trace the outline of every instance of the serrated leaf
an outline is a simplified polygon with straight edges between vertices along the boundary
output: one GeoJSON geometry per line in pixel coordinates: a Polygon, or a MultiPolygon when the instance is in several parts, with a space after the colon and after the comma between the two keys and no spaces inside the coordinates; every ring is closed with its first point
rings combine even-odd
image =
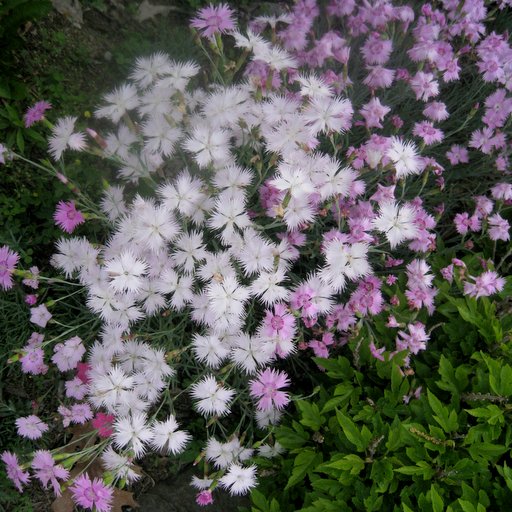
{"type": "Polygon", "coordinates": [[[434,418],[444,431],[448,433],[454,431],[458,428],[457,413],[453,410],[449,411],[448,407],[444,406],[438,398],[429,390],[427,390],[427,396],[429,404],[431,408],[434,413],[434,418]]]}
{"type": "Polygon", "coordinates": [[[322,456],[318,453],[309,449],[307,449],[300,452],[295,458],[292,473],[285,488],[287,490],[302,481],[306,474],[314,469],[322,460],[322,456]]]}
{"type": "Polygon", "coordinates": [[[325,466],[345,471],[349,471],[351,475],[357,475],[364,469],[365,465],[364,460],[355,454],[348,454],[341,459],[331,462],[325,464],[325,466]]]}
{"type": "Polygon", "coordinates": [[[387,490],[394,477],[393,468],[392,464],[387,460],[380,459],[376,460],[372,464],[372,468],[370,477],[374,483],[377,487],[377,491],[381,493],[387,490]]]}
{"type": "Polygon", "coordinates": [[[302,429],[302,431],[298,431],[285,426],[281,426],[276,429],[276,438],[282,446],[286,449],[291,450],[299,448],[303,446],[309,438],[309,434],[302,429]]]}
{"type": "Polygon", "coordinates": [[[481,457],[487,460],[493,458],[498,457],[505,453],[508,449],[507,447],[500,445],[493,444],[489,443],[473,443],[468,449],[471,457],[477,462],[481,457]]]}
{"type": "Polygon", "coordinates": [[[326,422],[326,418],[321,414],[317,404],[313,403],[304,400],[300,400],[295,403],[300,411],[301,415],[300,423],[305,426],[310,427],[312,430],[316,431],[320,430],[321,426],[326,422]]]}
{"type": "Polygon", "coordinates": [[[354,422],[347,416],[340,411],[336,409],[336,415],[339,424],[342,428],[345,435],[350,443],[351,443],[355,446],[357,450],[362,452],[365,451],[367,444],[361,433],[354,422]]]}

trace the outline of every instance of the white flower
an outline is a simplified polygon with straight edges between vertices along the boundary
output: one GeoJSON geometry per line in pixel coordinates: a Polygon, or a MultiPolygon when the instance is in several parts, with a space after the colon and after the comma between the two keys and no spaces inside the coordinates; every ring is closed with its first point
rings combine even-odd
{"type": "Polygon", "coordinates": [[[167,157],[173,154],[176,143],[182,135],[181,129],[170,126],[164,116],[152,116],[142,127],[142,132],[146,139],[145,144],[146,149],[152,153],[161,153],[162,155],[167,157]]]}
{"type": "Polygon", "coordinates": [[[242,446],[238,437],[234,436],[232,439],[225,443],[221,443],[216,439],[212,437],[208,440],[205,452],[207,460],[214,463],[214,466],[219,469],[226,468],[233,463],[246,460],[252,456],[254,450],[245,448],[242,446]]]}
{"type": "Polygon", "coordinates": [[[245,312],[244,305],[249,298],[250,294],[248,288],[240,285],[235,277],[227,276],[220,282],[212,282],[209,286],[207,290],[210,308],[215,318],[215,321],[212,327],[223,330],[241,324],[241,318],[245,312]]]}
{"type": "Polygon", "coordinates": [[[392,249],[405,240],[410,240],[415,238],[418,234],[418,229],[414,222],[416,217],[415,211],[413,207],[407,204],[401,207],[397,204],[390,201],[381,204],[380,209],[379,216],[373,220],[373,227],[379,231],[385,233],[392,249]]]}
{"type": "Polygon", "coordinates": [[[160,205],[156,205],[151,201],[137,197],[133,205],[130,227],[133,231],[133,236],[135,243],[143,245],[152,251],[155,252],[164,247],[165,243],[172,240],[177,237],[180,231],[179,226],[174,217],[174,214],[164,206],[160,205]]]}
{"type": "Polygon", "coordinates": [[[143,455],[146,449],[146,445],[152,441],[154,434],[147,424],[147,416],[141,412],[130,416],[119,418],[114,422],[113,426],[114,434],[113,433],[114,444],[119,448],[127,447],[134,451],[136,459],[143,455]]]}
{"type": "Polygon", "coordinates": [[[124,84],[114,90],[110,93],[106,94],[103,99],[109,104],[94,111],[96,116],[102,118],[108,118],[112,120],[112,122],[117,124],[128,110],[133,110],[138,106],[139,100],[137,90],[135,86],[128,84],[124,84]]]}
{"type": "Polygon", "coordinates": [[[114,478],[117,480],[125,479],[129,482],[133,482],[141,478],[141,474],[135,471],[132,463],[133,461],[130,457],[116,453],[112,447],[113,446],[108,446],[102,454],[101,457],[103,467],[114,474],[114,478]]]}
{"type": "Polygon", "coordinates": [[[212,129],[216,130],[220,127],[229,127],[237,124],[239,119],[243,117],[247,110],[247,101],[249,97],[248,93],[239,87],[229,87],[210,94],[204,102],[202,108],[203,114],[211,125],[212,129]]]}
{"type": "Polygon", "coordinates": [[[104,192],[100,204],[102,211],[106,213],[110,220],[114,221],[128,211],[124,201],[123,191],[125,190],[122,186],[109,186],[104,192]]]}
{"type": "Polygon", "coordinates": [[[225,241],[229,240],[232,235],[235,231],[235,227],[242,229],[250,226],[251,222],[249,218],[243,197],[235,198],[231,197],[227,200],[225,200],[223,195],[221,194],[215,204],[215,209],[207,223],[210,228],[215,229],[222,229],[222,236],[225,241]]]}
{"type": "Polygon", "coordinates": [[[81,132],[74,133],[74,125],[78,117],[72,117],[68,116],[59,119],[53,128],[52,133],[48,140],[49,142],[49,150],[54,160],[59,160],[64,150],[69,147],[71,149],[79,151],[84,149],[86,147],[85,134],[81,132]]]}
{"type": "Polygon", "coordinates": [[[214,162],[226,162],[230,157],[229,144],[229,133],[222,129],[214,129],[203,123],[195,128],[191,136],[183,142],[183,147],[188,151],[194,154],[194,157],[199,167],[205,167],[214,162]]]}
{"type": "Polygon", "coordinates": [[[314,97],[307,107],[303,115],[310,127],[312,133],[315,135],[319,132],[326,132],[330,131],[337,132],[342,132],[350,128],[353,113],[353,109],[351,103],[348,99],[324,97],[314,97]]]}
{"type": "Polygon", "coordinates": [[[168,419],[164,422],[155,421],[152,427],[153,437],[150,444],[157,450],[163,450],[174,455],[178,454],[184,451],[185,445],[189,442],[191,438],[190,434],[185,431],[178,430],[179,426],[174,416],[170,415],[168,419]]]}
{"type": "Polygon", "coordinates": [[[274,345],[257,336],[251,336],[242,332],[234,338],[234,346],[231,353],[231,358],[234,363],[241,368],[248,374],[254,374],[259,366],[269,362],[272,358],[274,354],[274,345]]]}
{"type": "Polygon", "coordinates": [[[333,239],[327,243],[324,252],[326,260],[326,266],[322,268],[319,274],[321,279],[332,287],[335,291],[339,292],[345,287],[346,279],[355,280],[370,273],[371,268],[367,260],[368,244],[362,243],[346,244],[337,239],[333,239]]]}
{"type": "Polygon", "coordinates": [[[115,365],[107,374],[99,375],[92,380],[90,386],[90,399],[95,407],[104,406],[108,411],[113,412],[118,404],[124,401],[133,387],[134,383],[133,377],[128,376],[125,372],[115,365]]]}
{"type": "Polygon", "coordinates": [[[220,486],[229,491],[232,496],[246,494],[250,489],[256,485],[256,466],[244,467],[234,463],[229,466],[228,472],[219,480],[220,486]]]}
{"type": "Polygon", "coordinates": [[[412,141],[402,141],[400,138],[392,137],[392,142],[391,147],[387,150],[386,155],[394,164],[397,178],[401,178],[413,174],[419,174],[422,170],[421,161],[418,155],[418,151],[415,145],[412,141]]]}
{"type": "Polygon", "coordinates": [[[116,292],[122,292],[126,290],[134,292],[138,291],[142,285],[142,280],[141,276],[147,271],[147,264],[136,258],[129,250],[125,250],[120,256],[108,261],[105,266],[105,270],[109,273],[110,280],[110,285],[116,292]]]}
{"type": "Polygon", "coordinates": [[[288,298],[289,292],[285,287],[278,284],[286,279],[286,272],[281,268],[276,269],[278,270],[267,272],[263,272],[254,280],[250,286],[250,289],[253,294],[259,296],[265,305],[269,306],[279,301],[284,301],[288,298]]]}
{"type": "Polygon", "coordinates": [[[157,52],[150,56],[137,58],[134,69],[130,76],[134,80],[138,83],[141,88],[145,88],[152,84],[159,77],[170,73],[171,69],[171,62],[168,56],[162,52],[157,52]]]}
{"type": "Polygon", "coordinates": [[[277,176],[269,182],[271,185],[281,191],[285,191],[295,198],[300,198],[308,195],[314,192],[314,187],[308,174],[305,170],[297,166],[297,162],[289,162],[286,161],[279,165],[277,176]]]}
{"type": "Polygon", "coordinates": [[[207,253],[204,245],[203,244],[202,233],[197,231],[193,231],[189,233],[184,233],[176,240],[175,244],[176,248],[171,257],[173,262],[183,270],[187,274],[193,273],[196,263],[205,260],[207,253]]]}
{"type": "Polygon", "coordinates": [[[207,416],[213,415],[222,416],[229,413],[229,405],[236,391],[227,388],[217,383],[216,379],[212,375],[208,375],[198,382],[191,386],[191,393],[194,399],[198,400],[196,405],[198,410],[202,415],[207,416]]]}
{"type": "Polygon", "coordinates": [[[227,356],[229,353],[228,349],[223,346],[218,336],[214,334],[203,335],[195,334],[192,343],[192,347],[197,359],[212,368],[218,368],[222,362],[227,356]]]}
{"type": "Polygon", "coordinates": [[[312,98],[325,97],[331,97],[333,93],[332,88],[324,82],[324,81],[313,74],[308,75],[310,76],[303,75],[299,75],[297,80],[301,87],[300,92],[301,96],[308,96],[312,98]]]}

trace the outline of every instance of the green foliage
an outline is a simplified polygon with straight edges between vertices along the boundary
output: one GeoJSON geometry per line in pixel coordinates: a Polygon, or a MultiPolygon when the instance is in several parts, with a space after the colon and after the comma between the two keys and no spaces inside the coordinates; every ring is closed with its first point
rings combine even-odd
{"type": "MultiPolygon", "coordinates": [[[[274,429],[275,439],[288,451],[264,471],[272,477],[261,479],[259,489],[253,496],[253,512],[279,511],[326,512],[359,510],[453,512],[506,510],[512,495],[512,470],[509,458],[512,447],[512,361],[510,349],[511,324],[509,316],[501,314],[504,302],[457,296],[462,284],[455,276],[455,293],[446,290],[432,322],[438,322],[426,351],[415,356],[406,372],[399,355],[382,361],[373,359],[365,348],[376,332],[361,319],[343,354],[331,359],[313,359],[325,370],[320,389],[314,398],[295,401],[296,410],[289,421],[274,429]],[[414,392],[420,388],[420,398],[414,398],[414,392]]],[[[390,331],[378,326],[383,319],[376,317],[374,323],[384,345],[390,331]]],[[[479,255],[464,258],[469,274],[475,268],[479,255]]],[[[446,284],[440,281],[436,285],[443,289],[446,284]]],[[[439,260],[440,267],[447,263],[439,260]]]]}

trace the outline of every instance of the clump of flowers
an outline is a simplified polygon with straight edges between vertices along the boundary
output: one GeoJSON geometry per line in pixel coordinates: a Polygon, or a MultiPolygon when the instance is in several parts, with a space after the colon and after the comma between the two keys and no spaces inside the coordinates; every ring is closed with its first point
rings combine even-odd
{"type": "MultiPolygon", "coordinates": [[[[129,79],[104,97],[95,113],[110,129],[79,131],[76,117],[59,118],[49,135],[49,152],[56,162],[70,149],[101,155],[116,167],[118,183],[108,186],[98,205],[89,201],[61,170],[48,169],[69,188],[75,199],[58,203],[54,219],[66,234],[58,242],[51,262],[62,277],[81,287],[96,330],[80,335],[67,331],[44,342],[42,329],[60,327],[55,300],[31,306],[30,320],[38,329],[19,355],[23,371],[39,376],[58,368],[67,394],[56,413],[66,429],[73,424],[90,425],[89,435],[99,437],[96,448],[83,455],[87,463],[100,456],[110,481],[136,481],[133,462],[151,452],[178,455],[188,449],[193,434],[183,429],[174,400],[184,396],[207,431],[197,462],[203,464],[203,479],[194,479],[198,505],[210,505],[219,486],[233,495],[245,494],[256,486],[256,467],[249,462],[262,436],[270,438],[265,454],[280,454],[271,436],[303,375],[293,374],[293,362],[315,370],[310,357],[328,358],[358,336],[357,351],[368,351],[373,365],[393,361],[404,372],[411,371],[415,356],[429,348],[429,324],[439,293],[432,262],[439,239],[441,217],[450,215],[448,233],[464,236],[479,232],[496,244],[509,241],[508,208],[512,199],[512,187],[503,181],[475,198],[476,212],[445,211],[442,194],[455,178],[454,168],[481,157],[496,167],[500,180],[509,172],[506,134],[501,129],[512,114],[510,48],[504,36],[485,33],[485,8],[462,12],[454,2],[445,2],[441,10],[415,9],[390,2],[330,2],[325,9],[312,0],[298,0],[291,11],[275,17],[258,17],[247,29],[236,26],[234,11],[224,4],[202,8],[190,23],[207,42],[219,81],[201,89],[194,80],[201,67],[192,62],[176,62],[161,53],[138,59],[129,79]],[[454,110],[442,90],[459,79],[463,55],[471,51],[483,80],[497,89],[486,99],[483,126],[463,140],[445,126],[454,110]],[[104,229],[101,241],[69,235],[84,222],[96,222],[104,229]],[[394,346],[380,346],[372,331],[373,320],[392,333],[394,346]],[[319,34],[313,28],[321,16],[329,16],[329,30],[319,34]],[[353,68],[353,54],[365,64],[359,71],[353,68]],[[470,49],[460,47],[464,37],[470,49]]],[[[440,272],[456,293],[477,299],[503,291],[505,279],[490,267],[477,276],[461,272],[454,277],[454,263],[440,272]]],[[[112,488],[84,473],[69,484],[75,504],[103,512],[111,509],[112,488]]],[[[47,451],[37,451],[31,468],[45,488],[50,482],[57,496],[70,471],[47,451]]],[[[14,274],[33,280],[35,274],[15,269],[19,257],[5,246],[0,249],[0,286],[11,289],[14,274]]],[[[43,437],[49,426],[35,415],[17,419],[19,434],[33,440],[43,437]]],[[[4,457],[10,477],[19,489],[29,479],[10,454],[4,457]]],[[[461,115],[468,124],[476,115],[472,107],[461,115]]]]}

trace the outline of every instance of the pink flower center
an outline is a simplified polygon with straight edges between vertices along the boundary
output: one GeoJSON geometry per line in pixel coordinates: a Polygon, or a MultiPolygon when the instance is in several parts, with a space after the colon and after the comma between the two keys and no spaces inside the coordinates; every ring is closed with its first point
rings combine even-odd
{"type": "Polygon", "coordinates": [[[271,321],[271,325],[274,330],[278,331],[282,329],[284,325],[284,321],[283,321],[282,317],[278,316],[274,316],[271,321]]]}

